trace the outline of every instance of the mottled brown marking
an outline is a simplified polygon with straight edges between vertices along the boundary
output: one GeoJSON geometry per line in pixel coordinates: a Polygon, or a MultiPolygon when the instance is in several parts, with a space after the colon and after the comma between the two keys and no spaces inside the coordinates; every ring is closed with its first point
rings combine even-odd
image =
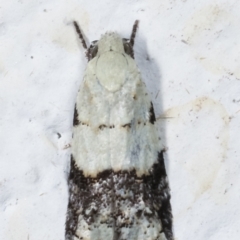
{"type": "Polygon", "coordinates": [[[136,205],[140,204],[139,199],[143,200],[148,208],[150,209],[151,213],[147,213],[143,210],[136,211],[136,219],[129,219],[129,217],[124,217],[124,213],[120,211],[118,207],[112,209],[112,211],[106,220],[102,220],[101,224],[106,224],[113,229],[116,240],[122,239],[121,228],[130,228],[139,222],[144,213],[144,215],[149,221],[148,227],[151,226],[155,216],[158,216],[162,223],[163,231],[166,236],[167,240],[173,240],[172,227],[172,217],[171,212],[170,197],[163,157],[163,152],[160,152],[158,156],[158,161],[152,167],[146,175],[137,176],[135,170],[127,171],[121,171],[115,172],[111,169],[109,169],[99,173],[96,178],[89,177],[85,177],[83,171],[77,167],[73,155],[71,158],[71,166],[68,183],[70,192],[66,225],[66,240],[72,240],[77,228],[79,214],[81,214],[87,223],[89,228],[96,227],[96,220],[101,214],[101,209],[106,208],[112,205],[118,206],[127,204],[129,208],[136,208],[136,205]],[[131,195],[127,198],[123,197],[117,193],[123,189],[126,193],[131,192],[131,195]],[[87,212],[84,210],[93,205],[98,207],[93,211],[87,212]],[[121,216],[121,222],[117,222],[117,226],[116,228],[116,222],[119,216],[121,216]],[[139,179],[141,179],[141,183],[139,183],[139,179]],[[96,189],[96,183],[98,187],[96,189]]]}
{"type": "Polygon", "coordinates": [[[107,127],[105,124],[103,124],[99,126],[100,131],[101,130],[107,127]]]}
{"type": "Polygon", "coordinates": [[[122,125],[122,127],[127,128],[131,128],[131,123],[127,123],[127,124],[122,125]]]}

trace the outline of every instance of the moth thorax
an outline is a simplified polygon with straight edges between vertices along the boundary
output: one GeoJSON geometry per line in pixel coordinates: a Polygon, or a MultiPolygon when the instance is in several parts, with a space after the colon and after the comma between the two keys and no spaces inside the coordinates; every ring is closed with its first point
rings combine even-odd
{"type": "Polygon", "coordinates": [[[122,38],[116,33],[112,32],[108,33],[107,33],[102,36],[98,43],[98,55],[100,55],[105,52],[109,51],[113,51],[121,53],[124,53],[124,49],[123,42],[122,38]]]}
{"type": "Polygon", "coordinates": [[[128,66],[127,61],[124,55],[117,52],[111,51],[110,52],[106,52],[98,57],[96,65],[96,72],[98,80],[101,84],[104,87],[109,91],[113,92],[117,91],[122,87],[126,80],[127,76],[127,72],[128,66]]]}

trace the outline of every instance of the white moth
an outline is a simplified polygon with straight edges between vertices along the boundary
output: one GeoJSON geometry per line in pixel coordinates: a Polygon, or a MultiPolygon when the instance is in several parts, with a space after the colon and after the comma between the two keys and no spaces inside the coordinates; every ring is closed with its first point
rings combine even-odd
{"type": "Polygon", "coordinates": [[[153,106],[134,60],[133,48],[138,22],[137,20],[133,27],[131,39],[123,39],[117,34],[113,32],[104,34],[99,41],[95,41],[88,49],[76,21],[74,25],[83,45],[87,50],[88,62],[83,81],[79,90],[75,107],[73,126],[72,152],[69,179],[69,200],[66,224],[66,240],[157,240],[173,240],[172,227],[172,219],[169,188],[164,164],[163,151],[160,146],[156,125],[156,121],[153,106]]]}

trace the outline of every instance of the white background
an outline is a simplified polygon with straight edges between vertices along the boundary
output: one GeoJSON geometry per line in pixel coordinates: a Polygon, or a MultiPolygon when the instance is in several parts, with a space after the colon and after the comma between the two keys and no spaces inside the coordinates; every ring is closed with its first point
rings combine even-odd
{"type": "Polygon", "coordinates": [[[163,146],[168,149],[165,155],[166,165],[171,187],[175,240],[238,240],[240,224],[240,92],[240,1],[236,0],[120,0],[103,0],[99,1],[87,0],[34,0],[0,0],[0,240],[64,240],[64,232],[65,216],[68,200],[67,180],[69,168],[72,118],[76,94],[87,63],[84,52],[72,24],[73,19],[78,22],[86,37],[88,43],[99,38],[106,31],[116,31],[125,38],[129,37],[135,18],[140,20],[139,30],[136,37],[135,57],[143,78],[152,97],[159,124],[163,146]]]}

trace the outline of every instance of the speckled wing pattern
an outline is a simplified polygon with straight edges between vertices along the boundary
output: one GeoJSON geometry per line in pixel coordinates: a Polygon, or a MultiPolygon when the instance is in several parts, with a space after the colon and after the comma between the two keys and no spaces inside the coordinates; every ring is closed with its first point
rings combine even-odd
{"type": "MultiPolygon", "coordinates": [[[[69,199],[66,224],[66,240],[165,240],[173,240],[172,227],[172,218],[170,200],[170,192],[164,162],[162,149],[161,149],[157,132],[156,121],[153,106],[134,60],[132,47],[134,42],[131,37],[130,41],[121,38],[118,34],[109,32],[102,36],[100,40],[89,47],[87,54],[89,60],[82,83],[79,90],[74,112],[72,151],[69,177],[68,181],[69,189],[69,199]]],[[[78,34],[80,29],[74,23],[78,34]]]]}

